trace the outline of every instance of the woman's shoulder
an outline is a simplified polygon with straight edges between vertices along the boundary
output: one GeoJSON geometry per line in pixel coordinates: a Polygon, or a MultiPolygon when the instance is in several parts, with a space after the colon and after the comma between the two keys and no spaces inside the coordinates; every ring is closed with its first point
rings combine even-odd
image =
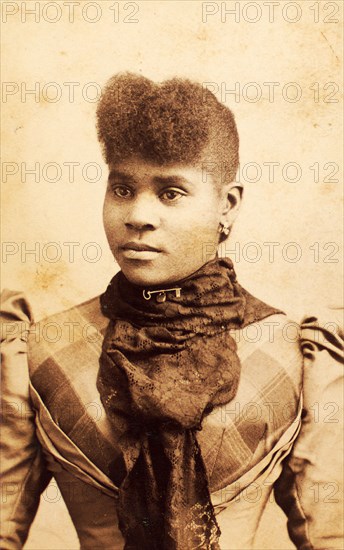
{"type": "Polygon", "coordinates": [[[302,355],[300,345],[300,324],[292,317],[284,313],[278,312],[263,318],[248,325],[243,328],[233,331],[232,335],[237,344],[238,354],[241,360],[243,367],[251,370],[266,371],[268,375],[273,370],[284,370],[289,376],[294,377],[295,373],[300,373],[302,366],[302,355]]]}
{"type": "Polygon", "coordinates": [[[260,319],[255,320],[241,328],[236,329],[234,332],[238,341],[248,342],[263,341],[267,340],[270,342],[274,342],[283,339],[290,343],[294,343],[298,341],[300,333],[300,323],[297,318],[281,311],[276,311],[260,319]]]}
{"type": "Polygon", "coordinates": [[[45,361],[50,357],[58,358],[62,361],[63,357],[69,357],[69,363],[73,356],[77,361],[78,355],[91,347],[100,351],[105,331],[109,320],[103,316],[100,306],[100,297],[96,296],[86,301],[44,318],[31,325],[28,341],[29,361],[30,368],[34,369],[45,361]]]}
{"type": "Polygon", "coordinates": [[[36,321],[29,302],[24,293],[5,289],[1,294],[2,307],[2,340],[6,346],[11,342],[20,342],[27,347],[31,375],[36,368],[50,357],[62,357],[66,355],[77,358],[77,354],[83,349],[91,347],[100,349],[103,337],[108,321],[101,312],[99,295],[62,311],[58,312],[36,321]]]}
{"type": "Polygon", "coordinates": [[[100,303],[100,296],[96,296],[89,299],[53,313],[48,315],[42,316],[37,322],[41,323],[42,325],[46,325],[47,323],[64,321],[66,317],[67,318],[81,318],[88,322],[100,323],[104,318],[101,312],[100,303]]]}
{"type": "Polygon", "coordinates": [[[279,307],[273,306],[267,303],[248,291],[244,288],[242,288],[246,303],[244,320],[241,327],[232,332],[237,343],[239,355],[253,352],[257,354],[263,350],[274,357],[289,362],[290,355],[300,354],[299,338],[300,336],[300,325],[296,317],[292,312],[286,312],[279,307]]]}
{"type": "MultiPolygon", "coordinates": [[[[12,321],[16,322],[20,321],[34,323],[35,314],[32,310],[31,301],[24,292],[5,288],[1,292],[1,317],[3,321],[12,321]]],[[[100,296],[96,296],[80,303],[61,310],[48,315],[41,315],[37,322],[44,324],[67,316],[73,316],[76,314],[83,317],[92,319],[96,321],[103,317],[100,308],[100,296]]]]}

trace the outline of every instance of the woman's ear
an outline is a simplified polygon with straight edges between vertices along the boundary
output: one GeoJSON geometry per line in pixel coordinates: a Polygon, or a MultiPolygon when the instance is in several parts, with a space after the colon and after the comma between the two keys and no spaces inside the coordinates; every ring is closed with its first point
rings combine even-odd
{"type": "Polygon", "coordinates": [[[231,226],[234,222],[240,208],[243,192],[243,188],[239,183],[233,182],[225,186],[224,193],[224,206],[222,211],[221,220],[220,220],[222,224],[227,224],[227,226],[231,226]]]}

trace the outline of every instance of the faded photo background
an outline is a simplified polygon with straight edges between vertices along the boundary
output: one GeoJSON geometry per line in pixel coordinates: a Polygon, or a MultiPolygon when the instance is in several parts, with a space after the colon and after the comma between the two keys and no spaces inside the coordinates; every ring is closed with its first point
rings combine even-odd
{"type": "MultiPolygon", "coordinates": [[[[2,242],[2,286],[26,292],[36,320],[102,293],[118,267],[110,254],[102,227],[102,205],[108,170],[102,159],[95,128],[95,110],[101,87],[111,75],[120,71],[133,71],[158,81],[178,75],[201,82],[234,111],[239,132],[241,163],[238,178],[245,188],[243,207],[230,238],[220,251],[233,259],[241,285],[263,300],[282,309],[298,322],[302,315],[342,304],[342,93],[342,40],[343,2],[305,1],[208,2],[176,0],[154,1],[35,1],[1,3],[3,47],[2,74],[3,149],[2,154],[2,242]]],[[[77,536],[55,485],[46,489],[26,549],[78,549],[77,536]]],[[[293,549],[287,538],[284,515],[271,504],[260,528],[257,549],[293,549]]]]}

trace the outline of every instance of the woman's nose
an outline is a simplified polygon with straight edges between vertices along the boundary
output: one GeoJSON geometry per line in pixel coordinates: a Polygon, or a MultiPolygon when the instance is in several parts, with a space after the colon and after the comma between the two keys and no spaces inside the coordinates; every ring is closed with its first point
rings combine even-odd
{"type": "Polygon", "coordinates": [[[143,194],[137,196],[131,203],[128,209],[125,221],[125,225],[130,228],[139,229],[154,229],[158,227],[160,222],[159,209],[159,204],[155,197],[150,194],[143,194]]]}

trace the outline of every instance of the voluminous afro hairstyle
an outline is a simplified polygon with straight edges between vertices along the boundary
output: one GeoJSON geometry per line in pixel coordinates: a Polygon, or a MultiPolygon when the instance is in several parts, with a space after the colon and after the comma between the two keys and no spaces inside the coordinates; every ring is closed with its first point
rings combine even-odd
{"type": "Polygon", "coordinates": [[[142,76],[130,73],[120,73],[111,78],[104,87],[97,109],[97,125],[98,137],[103,149],[103,153],[107,164],[119,162],[136,155],[147,161],[160,165],[171,164],[193,164],[199,161],[212,163],[211,172],[216,176],[221,175],[221,183],[232,182],[235,178],[239,161],[239,138],[233,114],[228,108],[218,101],[214,94],[200,84],[186,79],[175,78],[160,83],[156,83],[142,76]]]}

